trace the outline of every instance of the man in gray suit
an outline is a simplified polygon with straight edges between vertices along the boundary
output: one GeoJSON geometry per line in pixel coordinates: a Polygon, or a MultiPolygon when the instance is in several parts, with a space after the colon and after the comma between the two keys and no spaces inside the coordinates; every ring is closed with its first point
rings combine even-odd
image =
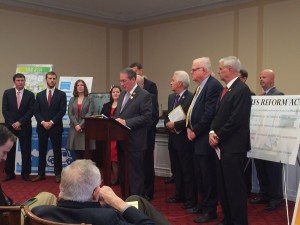
{"type": "MultiPolygon", "coordinates": [[[[258,159],[254,160],[257,172],[257,176],[259,181],[260,189],[259,197],[254,198],[250,200],[250,203],[255,204],[267,204],[265,210],[269,211],[273,211],[279,207],[281,203],[283,198],[282,175],[282,163],[275,162],[258,159]]],[[[260,84],[264,91],[261,95],[284,95],[284,93],[279,90],[275,87],[275,73],[269,69],[264,69],[260,74],[260,84]]]]}
{"type": "MultiPolygon", "coordinates": [[[[147,148],[147,125],[151,122],[152,110],[152,100],[150,94],[137,85],[136,74],[131,68],[126,68],[120,72],[120,84],[123,90],[119,97],[118,104],[115,115],[116,121],[130,128],[129,153],[129,160],[128,164],[129,168],[129,195],[142,195],[144,190],[144,155],[147,148]]],[[[124,142],[120,141],[117,144],[117,150],[119,162],[120,176],[120,181],[122,193],[124,197],[124,142]]]]}

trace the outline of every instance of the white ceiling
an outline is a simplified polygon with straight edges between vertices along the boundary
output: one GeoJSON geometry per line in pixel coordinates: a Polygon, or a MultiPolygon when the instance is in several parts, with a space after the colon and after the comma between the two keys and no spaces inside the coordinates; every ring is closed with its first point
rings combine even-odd
{"type": "Polygon", "coordinates": [[[24,8],[28,8],[40,11],[44,11],[84,18],[116,24],[125,25],[135,24],[148,21],[188,14],[215,8],[248,2],[253,0],[0,0],[0,4],[24,8]]]}

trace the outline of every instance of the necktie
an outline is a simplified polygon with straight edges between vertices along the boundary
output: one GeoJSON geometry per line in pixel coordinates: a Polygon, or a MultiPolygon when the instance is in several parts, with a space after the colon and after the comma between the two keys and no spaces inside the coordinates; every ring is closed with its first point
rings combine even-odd
{"type": "Polygon", "coordinates": [[[192,109],[193,109],[195,103],[197,98],[200,91],[200,86],[197,87],[197,88],[191,104],[190,105],[187,113],[186,122],[186,127],[187,127],[189,122],[191,118],[192,109]]]}
{"type": "Polygon", "coordinates": [[[17,99],[17,105],[18,109],[19,109],[21,101],[21,92],[19,91],[17,91],[17,97],[16,95],[17,99]]]}
{"type": "Polygon", "coordinates": [[[124,98],[121,108],[120,112],[122,112],[122,111],[128,100],[131,94],[129,93],[131,92],[127,92],[124,98]]]}
{"type": "Polygon", "coordinates": [[[223,89],[223,92],[222,90],[220,101],[221,101],[224,96],[228,91],[228,87],[226,85],[223,89]]]}
{"type": "Polygon", "coordinates": [[[48,97],[48,107],[50,107],[51,103],[52,95],[51,90],[49,90],[48,97]]]}
{"type": "Polygon", "coordinates": [[[263,92],[262,94],[263,96],[266,95],[266,92],[263,92]]]}
{"type": "Polygon", "coordinates": [[[173,104],[173,109],[177,107],[179,102],[180,97],[181,96],[177,94],[175,98],[174,105],[173,104]]]}

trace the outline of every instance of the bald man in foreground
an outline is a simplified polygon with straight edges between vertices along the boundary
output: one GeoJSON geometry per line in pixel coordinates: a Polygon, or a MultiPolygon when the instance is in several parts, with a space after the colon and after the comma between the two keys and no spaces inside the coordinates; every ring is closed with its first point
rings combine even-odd
{"type": "MultiPolygon", "coordinates": [[[[254,160],[257,172],[257,176],[259,181],[260,189],[259,196],[250,200],[250,203],[255,204],[267,204],[265,210],[272,211],[280,207],[283,198],[282,177],[282,163],[275,162],[258,159],[254,160]]],[[[279,90],[275,87],[275,72],[269,69],[264,69],[260,74],[260,84],[264,92],[263,91],[262,95],[284,95],[284,93],[279,90]]]]}

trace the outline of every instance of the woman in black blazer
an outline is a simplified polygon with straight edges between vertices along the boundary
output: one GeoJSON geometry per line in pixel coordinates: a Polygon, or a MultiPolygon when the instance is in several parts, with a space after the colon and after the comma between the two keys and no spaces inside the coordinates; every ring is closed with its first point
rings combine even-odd
{"type": "MultiPolygon", "coordinates": [[[[111,118],[114,114],[116,110],[119,97],[121,92],[121,88],[118,86],[112,86],[111,90],[110,91],[110,102],[104,104],[102,110],[101,109],[101,114],[103,114],[106,116],[111,118]]],[[[112,171],[114,176],[114,180],[112,181],[112,185],[116,185],[119,183],[118,178],[118,162],[116,145],[116,141],[111,141],[111,153],[112,171]]]]}

